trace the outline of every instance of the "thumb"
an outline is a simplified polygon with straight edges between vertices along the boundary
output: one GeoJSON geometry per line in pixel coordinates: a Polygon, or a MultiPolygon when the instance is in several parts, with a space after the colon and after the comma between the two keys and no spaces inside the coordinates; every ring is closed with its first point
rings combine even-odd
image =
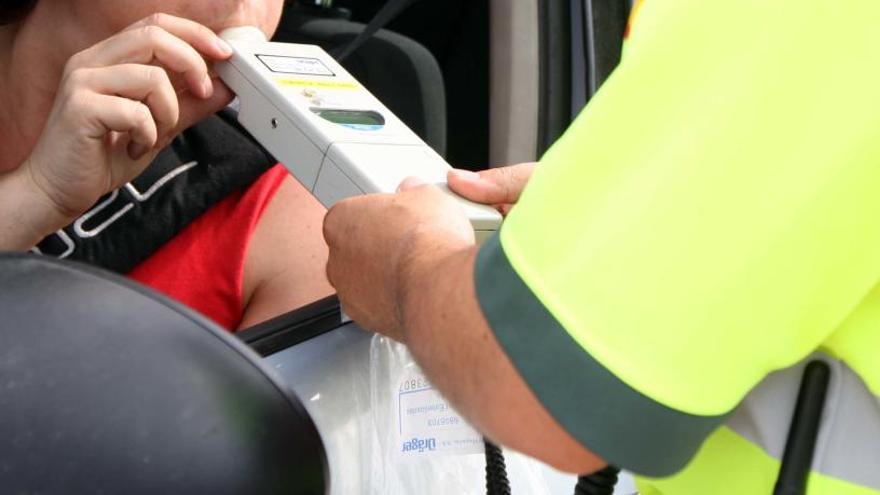
{"type": "Polygon", "coordinates": [[[517,202],[535,167],[536,163],[526,163],[517,165],[490,169],[476,173],[463,170],[452,170],[448,175],[448,181],[450,189],[465,198],[475,202],[492,205],[505,204],[512,204],[517,202]]]}

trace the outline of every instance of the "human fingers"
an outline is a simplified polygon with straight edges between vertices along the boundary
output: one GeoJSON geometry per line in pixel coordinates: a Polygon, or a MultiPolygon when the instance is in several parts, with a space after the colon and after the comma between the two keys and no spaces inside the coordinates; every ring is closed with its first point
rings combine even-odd
{"type": "MultiPolygon", "coordinates": [[[[350,230],[351,220],[357,210],[358,197],[353,197],[342,200],[330,207],[325,215],[322,230],[325,241],[330,249],[331,253],[341,245],[346,236],[346,232],[350,230]]],[[[331,285],[333,281],[331,278],[331,285]]]]}
{"type": "Polygon", "coordinates": [[[180,74],[186,82],[187,87],[192,94],[206,99],[212,94],[213,86],[205,60],[200,53],[186,41],[155,25],[146,25],[140,28],[124,31],[88,49],[73,56],[67,64],[66,73],[83,68],[104,67],[123,64],[157,64],[174,74],[180,74]]]}
{"type": "Polygon", "coordinates": [[[142,102],[150,111],[160,141],[171,134],[177,127],[180,112],[177,95],[165,70],[158,67],[134,64],[126,64],[108,67],[85,69],[79,69],[71,73],[65,83],[73,85],[77,91],[86,91],[103,95],[116,96],[142,102]]]}
{"type": "Polygon", "coordinates": [[[489,169],[478,173],[464,170],[454,169],[450,171],[447,178],[450,189],[465,198],[475,202],[492,205],[515,204],[518,200],[523,189],[534,171],[535,163],[526,163],[517,165],[489,169]]]}
{"type": "Polygon", "coordinates": [[[417,177],[407,177],[400,183],[397,189],[397,192],[400,192],[416,188],[422,186],[426,184],[423,180],[417,177]]]}
{"type": "Polygon", "coordinates": [[[229,57],[232,51],[228,44],[209,28],[192,20],[184,18],[161,13],[156,13],[129,26],[123,31],[136,30],[149,26],[158,26],[188,43],[210,60],[223,60],[229,57]]]}
{"type": "Polygon", "coordinates": [[[110,132],[126,133],[130,138],[127,150],[130,158],[135,161],[139,159],[156,146],[158,139],[158,134],[155,122],[148,107],[141,102],[122,97],[94,94],[89,100],[94,107],[87,120],[96,131],[91,137],[103,139],[110,132]]]}
{"type": "Polygon", "coordinates": [[[219,80],[215,78],[213,81],[214,90],[211,96],[205,99],[186,94],[179,95],[180,117],[177,127],[173,133],[175,134],[190,127],[204,118],[219,111],[229,104],[235,96],[228,87],[219,80]]]}

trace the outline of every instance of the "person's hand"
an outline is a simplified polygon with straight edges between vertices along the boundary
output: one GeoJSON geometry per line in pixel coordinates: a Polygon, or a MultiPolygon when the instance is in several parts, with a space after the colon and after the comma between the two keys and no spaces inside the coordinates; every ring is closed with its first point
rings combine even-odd
{"type": "Polygon", "coordinates": [[[448,173],[448,182],[450,189],[465,198],[475,202],[494,206],[502,215],[506,216],[519,199],[521,193],[533,173],[536,163],[525,163],[506,167],[494,168],[478,172],[455,169],[448,173]]]}
{"type": "Polygon", "coordinates": [[[121,32],[73,56],[66,65],[53,107],[38,142],[23,167],[36,195],[41,193],[60,215],[72,218],[82,213],[103,195],[136,177],[177,133],[227,105],[233,96],[227,88],[210,77],[207,63],[228,58],[231,54],[229,47],[209,29],[192,21],[158,13],[133,25],[121,32]]]}
{"type": "Polygon", "coordinates": [[[367,330],[377,331],[404,342],[401,324],[400,306],[406,298],[406,277],[431,259],[472,246],[475,242],[472,227],[457,202],[438,188],[409,179],[402,184],[398,194],[370,195],[347,199],[335,205],[325,216],[324,235],[329,247],[327,270],[328,279],[336,289],[345,313],[367,330]]]}

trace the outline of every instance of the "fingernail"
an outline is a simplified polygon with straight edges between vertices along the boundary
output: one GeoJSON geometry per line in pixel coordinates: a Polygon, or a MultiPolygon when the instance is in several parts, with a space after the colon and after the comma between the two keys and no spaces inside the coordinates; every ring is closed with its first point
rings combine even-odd
{"type": "Polygon", "coordinates": [[[457,169],[452,169],[451,174],[457,178],[465,181],[474,182],[482,180],[481,176],[477,173],[469,170],[457,169]]]}
{"type": "Polygon", "coordinates": [[[216,45],[219,50],[225,55],[231,55],[233,51],[232,47],[224,40],[218,37],[216,40],[216,45]]]}
{"type": "Polygon", "coordinates": [[[202,83],[203,87],[203,94],[206,98],[211,96],[213,92],[213,83],[210,76],[206,75],[202,83]]]}
{"type": "Polygon", "coordinates": [[[417,187],[427,184],[420,179],[415,177],[408,177],[401,182],[397,189],[398,192],[417,187]]]}

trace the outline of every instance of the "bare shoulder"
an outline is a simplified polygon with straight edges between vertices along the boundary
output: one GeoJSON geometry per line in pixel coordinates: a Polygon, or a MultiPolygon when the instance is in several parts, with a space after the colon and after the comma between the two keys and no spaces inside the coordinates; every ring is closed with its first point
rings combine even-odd
{"type": "Polygon", "coordinates": [[[267,207],[259,221],[249,246],[245,261],[243,291],[244,315],[240,328],[245,328],[292,310],[331,294],[333,290],[326,278],[325,270],[328,253],[322,234],[322,223],[326,210],[307,190],[291,177],[287,177],[267,207]]]}

